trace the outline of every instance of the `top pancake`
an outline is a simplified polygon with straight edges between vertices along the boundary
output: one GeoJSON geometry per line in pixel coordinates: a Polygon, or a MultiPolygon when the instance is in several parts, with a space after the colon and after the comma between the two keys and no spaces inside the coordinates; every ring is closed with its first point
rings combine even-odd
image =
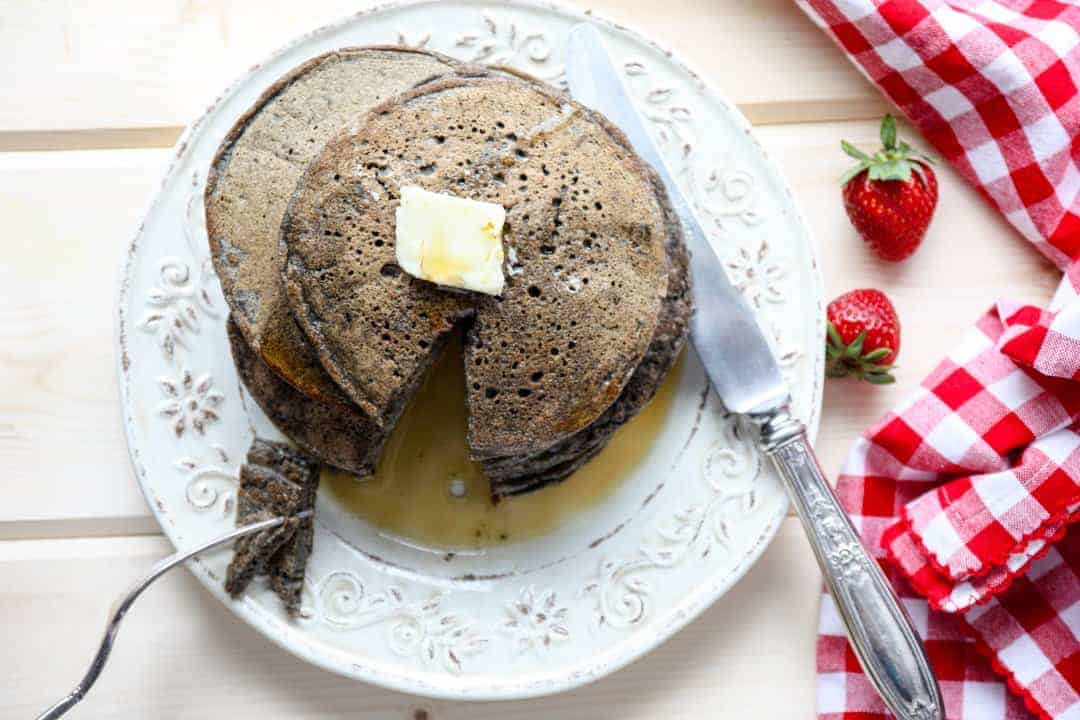
{"type": "Polygon", "coordinates": [[[285,214],[281,235],[289,251],[285,275],[294,313],[333,379],[355,403],[386,424],[393,424],[453,326],[472,318],[466,341],[470,448],[478,459],[540,452],[588,427],[612,405],[643,358],[655,334],[668,283],[667,220],[650,175],[619,132],[594,113],[536,83],[496,76],[442,79],[411,90],[371,111],[360,127],[335,137],[308,167],[285,214]],[[406,275],[395,265],[394,218],[400,188],[414,183],[428,190],[499,203],[508,210],[504,240],[509,265],[506,291],[498,298],[449,291],[406,275]]]}
{"type": "Polygon", "coordinates": [[[377,104],[431,78],[450,72],[457,66],[452,60],[430,53],[397,48],[370,48],[344,49],[317,57],[291,72],[269,88],[252,108],[238,120],[219,149],[209,173],[205,196],[207,230],[214,264],[236,323],[248,344],[277,374],[310,398],[349,405],[345,396],[326,375],[311,348],[290,314],[281,279],[286,255],[279,241],[280,224],[287,204],[306,165],[330,137],[377,104]]]}

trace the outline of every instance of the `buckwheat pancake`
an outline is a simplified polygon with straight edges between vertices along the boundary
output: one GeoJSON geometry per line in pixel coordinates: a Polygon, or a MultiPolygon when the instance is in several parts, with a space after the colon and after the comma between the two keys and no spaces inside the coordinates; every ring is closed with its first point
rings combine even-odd
{"type": "Polygon", "coordinates": [[[681,227],[658,180],[654,177],[659,198],[663,204],[669,228],[667,247],[668,262],[668,287],[655,333],[645,355],[617,400],[607,411],[585,429],[540,453],[530,456],[515,456],[490,459],[482,462],[483,471],[491,483],[493,493],[496,497],[527,493],[564,480],[603,449],[616,430],[641,411],[653,397],[681,354],[688,336],[688,324],[692,309],[690,298],[689,258],[681,234],[681,227]]]}
{"type": "Polygon", "coordinates": [[[493,75],[485,77],[443,78],[410,90],[372,110],[357,126],[333,138],[305,171],[283,219],[281,236],[287,248],[286,283],[294,314],[333,380],[383,427],[392,427],[453,328],[465,326],[470,449],[492,478],[495,494],[517,493],[566,476],[600,449],[614,430],[650,398],[685,341],[688,306],[685,250],[661,188],[618,131],[599,116],[539,83],[493,75]],[[452,292],[406,275],[395,264],[394,215],[400,188],[407,185],[498,203],[506,208],[507,287],[499,298],[452,292]]]}
{"type": "Polygon", "coordinates": [[[359,476],[366,476],[373,473],[387,435],[368,418],[350,405],[323,402],[307,396],[283,380],[257,356],[244,339],[231,315],[226,328],[235,365],[240,378],[252,397],[278,429],[305,450],[324,463],[359,476]]]}
{"type": "Polygon", "coordinates": [[[299,613],[305,569],[314,543],[314,523],[311,517],[301,519],[294,517],[303,511],[313,510],[320,478],[319,463],[287,445],[255,438],[240,472],[240,483],[237,495],[236,525],[242,526],[278,517],[289,517],[285,524],[236,539],[234,556],[228,567],[225,582],[226,591],[235,598],[239,596],[257,575],[268,575],[272,589],[281,599],[290,615],[299,613]]]}
{"type": "MultiPolygon", "coordinates": [[[[342,50],[322,55],[296,68],[268,89],[250,110],[239,119],[221,145],[209,171],[205,196],[207,228],[213,261],[236,324],[252,350],[284,380],[312,399],[349,406],[346,396],[329,380],[291,315],[280,279],[286,256],[279,242],[279,229],[286,205],[306,165],[330,137],[375,105],[426,80],[451,72],[460,65],[448,58],[431,53],[400,48],[369,47],[342,50]]],[[[366,420],[360,411],[353,408],[355,424],[366,420]]]]}

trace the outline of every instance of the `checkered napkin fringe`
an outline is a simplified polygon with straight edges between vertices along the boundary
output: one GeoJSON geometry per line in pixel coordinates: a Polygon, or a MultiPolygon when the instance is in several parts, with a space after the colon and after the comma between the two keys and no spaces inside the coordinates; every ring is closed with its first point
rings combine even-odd
{"type": "MultiPolygon", "coordinates": [[[[1080,274],[1080,108],[1080,3],[1051,1],[905,0],[796,0],[846,50],[856,66],[898,106],[950,162],[1032,243],[1066,273],[1050,310],[1000,301],[906,403],[889,413],[856,444],[839,479],[838,493],[870,548],[876,549],[924,640],[941,684],[949,720],[989,720],[1030,718],[1080,719],[1080,525],[1069,526],[1080,514],[1080,274]]],[[[848,648],[837,612],[827,595],[822,607],[818,653],[818,714],[825,719],[866,720],[888,716],[848,648]]]]}

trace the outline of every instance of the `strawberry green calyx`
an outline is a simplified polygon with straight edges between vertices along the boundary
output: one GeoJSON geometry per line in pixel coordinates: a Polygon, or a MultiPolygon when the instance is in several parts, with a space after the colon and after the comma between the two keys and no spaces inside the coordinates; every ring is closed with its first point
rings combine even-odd
{"type": "Polygon", "coordinates": [[[880,364],[880,362],[894,353],[890,348],[882,347],[863,353],[863,346],[868,332],[864,330],[849,344],[845,344],[835,327],[831,322],[827,324],[826,359],[826,375],[831,378],[839,378],[851,375],[876,385],[894,384],[895,378],[890,372],[896,367],[892,364],[880,364]]]}
{"type": "Polygon", "coordinates": [[[928,182],[922,165],[935,163],[932,157],[916,151],[906,143],[897,139],[896,122],[891,114],[886,114],[881,123],[880,135],[882,146],[872,157],[846,141],[841,140],[841,147],[845,153],[859,162],[841,177],[841,183],[845,184],[866,170],[870,181],[878,180],[882,181],[897,180],[905,182],[910,181],[913,171],[925,186],[928,182]]]}

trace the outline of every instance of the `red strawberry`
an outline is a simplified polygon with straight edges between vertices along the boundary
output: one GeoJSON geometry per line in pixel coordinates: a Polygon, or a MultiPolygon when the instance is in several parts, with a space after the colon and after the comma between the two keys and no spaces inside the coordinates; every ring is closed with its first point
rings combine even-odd
{"type": "Polygon", "coordinates": [[[883,147],[871,157],[846,141],[841,141],[842,150],[860,162],[842,177],[845,208],[852,223],[865,242],[884,260],[896,262],[909,257],[919,246],[925,234],[937,203],[938,189],[936,177],[929,164],[934,161],[929,157],[916,152],[905,142],[897,143],[895,119],[887,114],[882,122],[880,134],[883,147]]]}
{"type": "Polygon", "coordinates": [[[896,381],[890,372],[900,349],[900,322],[893,304],[882,292],[872,289],[859,289],[843,294],[827,306],[828,336],[826,344],[827,360],[826,372],[829,377],[843,377],[850,374],[875,384],[888,384],[896,381]]]}

